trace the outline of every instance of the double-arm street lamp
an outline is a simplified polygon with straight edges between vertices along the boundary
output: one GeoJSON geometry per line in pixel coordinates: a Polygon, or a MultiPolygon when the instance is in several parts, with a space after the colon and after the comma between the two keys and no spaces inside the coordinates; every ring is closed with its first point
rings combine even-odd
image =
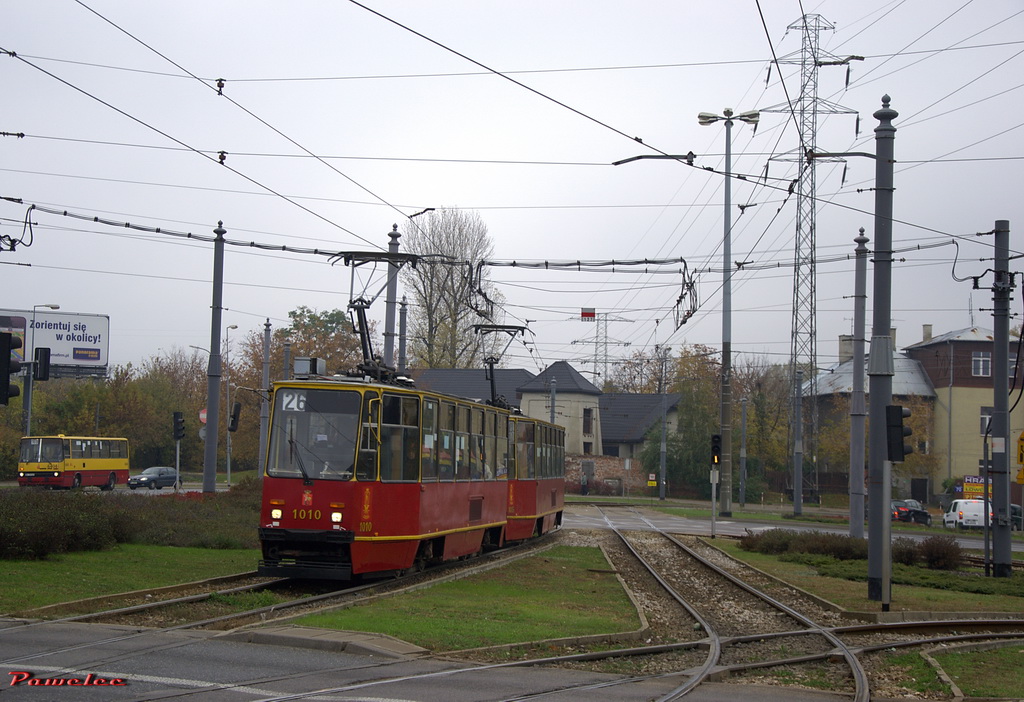
{"type": "MultiPolygon", "coordinates": [[[[720,472],[723,479],[720,499],[720,512],[722,516],[731,516],[732,491],[731,440],[731,281],[732,274],[731,247],[731,129],[734,118],[755,126],[759,120],[759,111],[747,111],[734,116],[733,110],[727,107],[721,115],[705,112],[698,113],[698,123],[705,126],[724,120],[726,131],[725,166],[725,201],[723,247],[723,288],[721,405],[720,414],[722,450],[720,472]]],[[[692,166],[696,156],[692,151],[684,155],[655,154],[636,156],[614,162],[613,165],[620,165],[642,159],[667,159],[680,161],[692,166]]]]}
{"type": "MultiPolygon", "coordinates": [[[[731,247],[731,130],[734,112],[729,108],[725,108],[722,115],[705,112],[698,113],[698,124],[705,126],[724,120],[726,133],[725,158],[723,260],[722,363],[721,380],[720,431],[722,442],[721,471],[720,512],[721,516],[731,516],[732,497],[731,428],[731,342],[732,310],[731,287],[732,270],[731,247]]],[[[749,111],[738,114],[734,118],[748,124],[757,125],[759,118],[759,111],[749,111]]]]}

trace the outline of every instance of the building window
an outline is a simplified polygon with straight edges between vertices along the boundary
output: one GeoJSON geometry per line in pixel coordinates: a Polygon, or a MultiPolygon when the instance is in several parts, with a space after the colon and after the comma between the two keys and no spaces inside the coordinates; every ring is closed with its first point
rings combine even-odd
{"type": "Polygon", "coordinates": [[[982,407],[980,414],[980,434],[984,436],[989,429],[989,424],[994,411],[994,407],[982,407]]]}
{"type": "Polygon", "coordinates": [[[972,353],[972,375],[976,377],[991,377],[991,352],[983,351],[976,351],[972,353]]]}
{"type": "Polygon", "coordinates": [[[583,408],[583,435],[593,435],[593,408],[583,408]]]}

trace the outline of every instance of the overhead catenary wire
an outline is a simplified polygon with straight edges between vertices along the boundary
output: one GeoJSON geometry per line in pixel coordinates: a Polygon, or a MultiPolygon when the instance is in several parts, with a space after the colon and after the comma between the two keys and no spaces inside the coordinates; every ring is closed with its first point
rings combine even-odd
{"type": "MultiPolygon", "coordinates": [[[[764,258],[765,257],[761,257],[762,259],[761,263],[765,263],[764,258]]],[[[759,245],[754,245],[756,246],[752,249],[757,249],[759,245]]],[[[521,207],[523,206],[519,206],[513,205],[513,207],[521,207]]],[[[699,207],[699,205],[695,205],[691,207],[699,207]]],[[[766,226],[765,231],[769,230],[766,226]]],[[[649,206],[652,207],[659,207],[657,206],[649,206]]],[[[770,259],[773,257],[766,257],[770,259]]],[[[764,236],[764,233],[762,233],[762,236],[764,236]]],[[[759,237],[759,241],[760,243],[760,239],[759,237]]],[[[747,257],[750,258],[752,257],[747,257]]]]}

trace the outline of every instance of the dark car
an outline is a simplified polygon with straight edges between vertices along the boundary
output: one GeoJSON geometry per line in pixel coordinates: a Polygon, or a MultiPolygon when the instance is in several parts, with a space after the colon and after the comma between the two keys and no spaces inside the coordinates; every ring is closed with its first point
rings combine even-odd
{"type": "Polygon", "coordinates": [[[892,519],[907,522],[913,522],[929,526],[932,520],[931,514],[922,506],[920,502],[912,500],[895,500],[891,501],[892,519]]]}
{"type": "Polygon", "coordinates": [[[176,482],[176,472],[174,468],[168,467],[158,466],[145,469],[141,474],[130,477],[128,481],[128,487],[133,490],[137,488],[143,487],[151,489],[160,489],[164,487],[173,487],[176,482]]]}

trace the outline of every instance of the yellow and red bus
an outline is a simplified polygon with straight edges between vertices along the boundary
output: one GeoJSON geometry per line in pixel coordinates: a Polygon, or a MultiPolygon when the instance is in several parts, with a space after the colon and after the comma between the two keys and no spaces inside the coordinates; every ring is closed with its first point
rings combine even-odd
{"type": "Polygon", "coordinates": [[[40,486],[50,489],[68,489],[89,486],[97,486],[104,490],[112,490],[116,484],[127,484],[129,470],[129,446],[127,438],[118,438],[56,435],[52,436],[29,436],[21,439],[18,469],[18,481],[20,486],[40,486]]]}

